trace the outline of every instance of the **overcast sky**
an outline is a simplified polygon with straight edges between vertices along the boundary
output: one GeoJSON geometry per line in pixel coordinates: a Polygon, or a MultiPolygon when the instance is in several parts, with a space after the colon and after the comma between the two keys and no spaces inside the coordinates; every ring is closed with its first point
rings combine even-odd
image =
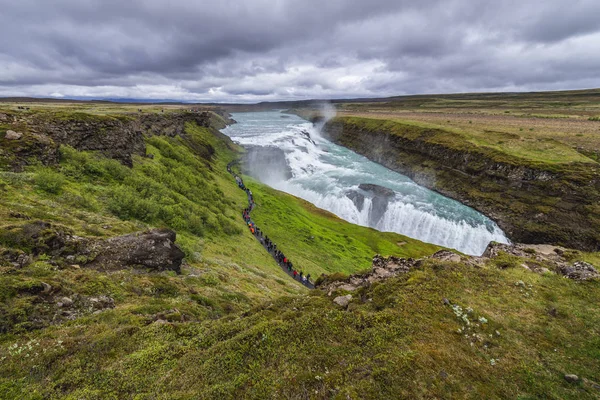
{"type": "Polygon", "coordinates": [[[34,96],[163,99],[241,102],[317,98],[380,97],[404,94],[485,91],[515,91],[588,88],[600,87],[600,0],[279,0],[0,0],[0,96],[34,96]]]}

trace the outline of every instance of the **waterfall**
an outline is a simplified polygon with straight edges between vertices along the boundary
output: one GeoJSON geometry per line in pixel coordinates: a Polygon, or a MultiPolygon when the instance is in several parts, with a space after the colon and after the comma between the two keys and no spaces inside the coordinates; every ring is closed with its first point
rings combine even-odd
{"type": "Polygon", "coordinates": [[[316,127],[298,117],[281,118],[280,112],[261,112],[257,113],[238,113],[233,116],[238,123],[223,130],[232,139],[249,149],[247,168],[249,173],[268,185],[304,199],[350,222],[384,231],[395,232],[423,241],[455,249],[470,255],[481,255],[491,240],[508,244],[506,236],[493,221],[469,207],[418,185],[404,175],[394,172],[347,149],[332,143],[321,137],[316,127]]]}

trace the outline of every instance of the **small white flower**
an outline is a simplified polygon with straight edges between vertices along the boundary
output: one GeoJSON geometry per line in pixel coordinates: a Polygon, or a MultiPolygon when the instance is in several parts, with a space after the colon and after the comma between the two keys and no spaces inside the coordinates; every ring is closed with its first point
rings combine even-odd
{"type": "Polygon", "coordinates": [[[480,317],[479,320],[480,323],[485,324],[489,321],[486,318],[482,317],[480,317]]]}
{"type": "Polygon", "coordinates": [[[496,360],[495,359],[491,359],[490,362],[490,363],[493,367],[496,363],[496,360]]]}

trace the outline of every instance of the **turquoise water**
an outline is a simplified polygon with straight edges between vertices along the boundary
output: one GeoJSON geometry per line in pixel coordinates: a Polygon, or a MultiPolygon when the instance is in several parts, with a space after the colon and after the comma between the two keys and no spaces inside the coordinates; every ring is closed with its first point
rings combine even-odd
{"type": "Polygon", "coordinates": [[[508,243],[508,239],[494,222],[474,209],[420,186],[402,174],[392,171],[322,137],[317,127],[299,117],[278,112],[233,113],[233,118],[238,122],[221,131],[245,147],[260,148],[261,152],[250,160],[249,173],[272,187],[300,197],[350,222],[384,231],[392,231],[420,240],[456,249],[467,254],[481,255],[491,240],[508,243]],[[389,189],[383,197],[370,191],[359,188],[360,184],[372,184],[389,189]]]}

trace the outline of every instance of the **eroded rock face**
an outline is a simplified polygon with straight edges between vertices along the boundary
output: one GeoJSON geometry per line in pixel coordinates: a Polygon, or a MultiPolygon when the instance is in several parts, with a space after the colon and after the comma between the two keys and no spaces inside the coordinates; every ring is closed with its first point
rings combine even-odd
{"type": "Polygon", "coordinates": [[[180,113],[131,115],[119,117],[102,117],[85,114],[62,119],[44,115],[36,115],[28,122],[29,130],[48,137],[58,145],[63,144],[68,145],[82,151],[98,151],[110,158],[116,159],[131,167],[133,155],[146,156],[145,136],[160,135],[173,137],[178,136],[184,136],[186,123],[190,122],[207,127],[210,123],[210,114],[206,112],[198,113],[182,112],[180,113]]]}
{"type": "Polygon", "coordinates": [[[9,130],[3,139],[0,139],[0,165],[5,164],[10,167],[13,171],[18,172],[22,171],[25,166],[35,164],[40,162],[45,165],[53,165],[58,163],[59,159],[58,145],[45,135],[30,132],[22,133],[9,130]]]}

